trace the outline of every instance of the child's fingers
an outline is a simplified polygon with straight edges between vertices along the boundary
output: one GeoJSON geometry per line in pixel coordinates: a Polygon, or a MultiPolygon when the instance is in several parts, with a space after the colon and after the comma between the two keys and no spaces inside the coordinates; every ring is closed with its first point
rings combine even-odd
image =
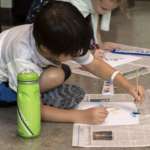
{"type": "Polygon", "coordinates": [[[138,89],[138,91],[137,91],[140,98],[140,99],[141,104],[144,100],[144,88],[141,86],[139,86],[138,89]]]}
{"type": "Polygon", "coordinates": [[[135,102],[138,103],[143,103],[144,99],[144,88],[142,86],[138,86],[137,89],[136,88],[133,92],[133,95],[135,99],[135,102]]]}
{"type": "Polygon", "coordinates": [[[106,117],[108,114],[108,110],[105,108],[103,108],[99,107],[99,113],[104,115],[106,117]]]}

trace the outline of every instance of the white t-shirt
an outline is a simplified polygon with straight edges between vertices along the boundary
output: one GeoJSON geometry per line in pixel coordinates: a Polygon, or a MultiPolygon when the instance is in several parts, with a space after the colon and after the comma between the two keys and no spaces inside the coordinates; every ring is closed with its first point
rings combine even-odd
{"type": "MultiPolygon", "coordinates": [[[[29,25],[23,25],[15,27],[5,31],[0,34],[0,82],[9,82],[9,86],[14,90],[16,91],[17,83],[17,74],[25,70],[31,70],[39,74],[40,76],[40,74],[46,66],[51,65],[56,65],[50,61],[45,58],[39,54],[36,48],[35,41],[32,33],[33,29],[33,25],[31,24],[27,24],[29,25]]],[[[82,65],[85,65],[90,63],[93,61],[93,57],[91,53],[89,51],[87,54],[81,57],[75,58],[75,62],[76,61],[82,65]]]]}

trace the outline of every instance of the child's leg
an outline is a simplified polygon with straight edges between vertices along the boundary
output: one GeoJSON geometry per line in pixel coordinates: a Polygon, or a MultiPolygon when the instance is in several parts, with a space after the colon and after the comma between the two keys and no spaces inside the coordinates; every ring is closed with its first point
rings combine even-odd
{"type": "Polygon", "coordinates": [[[29,11],[26,19],[26,23],[33,23],[35,16],[38,11],[40,11],[40,8],[42,4],[41,0],[33,0],[31,7],[29,11]]]}
{"type": "Polygon", "coordinates": [[[28,13],[28,15],[26,19],[26,23],[33,23],[36,15],[40,10],[41,7],[49,2],[51,0],[33,0],[31,7],[28,13]]]}
{"type": "Polygon", "coordinates": [[[42,85],[45,86],[41,89],[45,89],[46,92],[43,92],[43,102],[44,104],[56,107],[61,108],[69,109],[74,107],[84,98],[85,92],[79,87],[74,85],[64,84],[62,83],[67,79],[68,79],[71,74],[71,70],[70,70],[69,66],[63,64],[61,68],[51,67],[47,70],[46,70],[41,78],[41,85],[42,85]],[[43,83],[45,79],[46,79],[46,83],[43,85],[43,83]]]}
{"type": "Polygon", "coordinates": [[[54,66],[50,66],[47,70],[46,68],[42,74],[41,73],[40,80],[40,84],[41,92],[44,93],[59,86],[63,84],[65,80],[66,80],[70,77],[71,73],[71,71],[68,65],[63,64],[62,66],[58,68],[54,66]]]}
{"type": "Polygon", "coordinates": [[[58,87],[47,92],[43,94],[43,103],[47,105],[59,108],[68,109],[70,109],[76,107],[78,103],[79,104],[82,101],[85,95],[85,94],[84,90],[79,87],[74,85],[64,84],[58,87]]]}

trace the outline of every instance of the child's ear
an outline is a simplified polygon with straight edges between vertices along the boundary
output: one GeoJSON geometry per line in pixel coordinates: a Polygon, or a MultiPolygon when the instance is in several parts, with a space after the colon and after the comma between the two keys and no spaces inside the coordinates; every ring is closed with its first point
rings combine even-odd
{"type": "Polygon", "coordinates": [[[42,45],[39,46],[39,51],[45,58],[49,58],[52,54],[50,50],[46,47],[42,45]]]}
{"type": "Polygon", "coordinates": [[[40,48],[43,52],[47,52],[48,50],[45,46],[41,45],[40,44],[40,48]]]}
{"type": "Polygon", "coordinates": [[[51,54],[51,51],[46,47],[42,45],[40,45],[40,51],[41,51],[46,54],[51,54]]]}

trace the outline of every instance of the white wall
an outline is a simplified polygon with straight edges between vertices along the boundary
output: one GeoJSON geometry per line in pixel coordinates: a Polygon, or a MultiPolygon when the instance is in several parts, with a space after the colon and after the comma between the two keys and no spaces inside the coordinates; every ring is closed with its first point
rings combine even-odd
{"type": "Polygon", "coordinates": [[[12,4],[12,0],[0,0],[1,4],[0,2],[2,8],[11,8],[12,4]]]}

